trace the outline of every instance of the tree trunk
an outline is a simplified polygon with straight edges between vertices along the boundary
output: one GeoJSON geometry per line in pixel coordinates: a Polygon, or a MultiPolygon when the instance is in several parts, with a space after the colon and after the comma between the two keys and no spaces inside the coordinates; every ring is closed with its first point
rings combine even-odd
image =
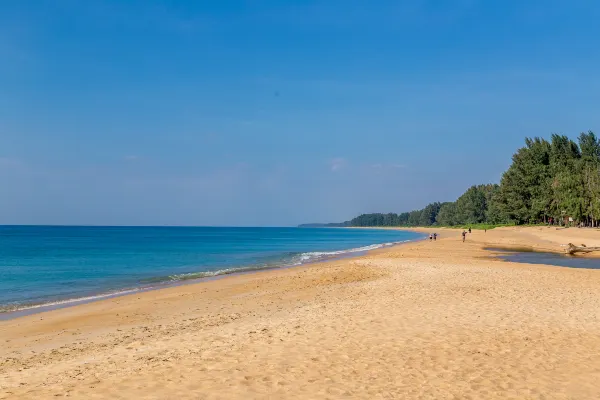
{"type": "Polygon", "coordinates": [[[571,243],[569,243],[566,248],[565,251],[566,254],[573,255],[577,253],[590,253],[596,251],[600,251],[600,247],[586,247],[583,243],[582,246],[577,246],[571,243]]]}

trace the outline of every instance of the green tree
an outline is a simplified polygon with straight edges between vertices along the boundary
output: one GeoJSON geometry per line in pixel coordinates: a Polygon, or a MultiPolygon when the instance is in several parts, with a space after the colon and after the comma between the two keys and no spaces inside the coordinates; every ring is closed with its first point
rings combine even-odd
{"type": "Polygon", "coordinates": [[[579,139],[579,145],[581,153],[580,167],[582,183],[582,199],[581,199],[583,211],[585,215],[586,223],[592,226],[596,226],[598,218],[600,217],[600,141],[592,131],[588,131],[580,134],[579,139]]]}
{"type": "Polygon", "coordinates": [[[454,202],[447,202],[442,204],[436,218],[437,225],[448,226],[453,226],[457,224],[456,213],[456,206],[454,202]]]}
{"type": "Polygon", "coordinates": [[[421,211],[419,219],[419,226],[430,226],[435,224],[437,215],[440,209],[441,204],[438,202],[434,203],[430,203],[421,211]]]}
{"type": "Polygon", "coordinates": [[[526,146],[518,150],[513,156],[511,167],[503,174],[499,191],[495,196],[495,202],[494,207],[502,214],[504,219],[521,223],[545,220],[551,214],[552,198],[550,167],[550,153],[551,147],[549,142],[543,139],[537,138],[532,139],[526,138],[526,146]]]}
{"type": "Polygon", "coordinates": [[[472,186],[461,196],[456,200],[456,209],[457,223],[462,224],[473,224],[485,222],[486,210],[486,196],[483,185],[478,186],[472,186]]]}
{"type": "Polygon", "coordinates": [[[490,224],[506,224],[510,222],[509,218],[506,215],[503,211],[501,205],[501,189],[499,185],[494,185],[494,189],[490,190],[486,198],[487,207],[485,221],[490,224]]]}
{"type": "Polygon", "coordinates": [[[472,186],[454,202],[440,203],[431,203],[423,209],[399,214],[363,214],[348,223],[354,226],[415,226],[476,224],[484,222],[496,224],[513,222],[517,224],[547,222],[551,218],[561,221],[563,216],[571,216],[575,221],[597,226],[600,219],[600,141],[592,131],[580,133],[577,143],[563,135],[553,134],[550,141],[538,137],[525,139],[525,146],[518,149],[512,157],[512,163],[502,176],[500,185],[494,184],[472,186]]]}
{"type": "Polygon", "coordinates": [[[581,170],[580,163],[581,155],[580,150],[577,144],[564,135],[553,134],[551,142],[550,163],[550,169],[552,176],[552,204],[556,216],[566,215],[572,217],[576,220],[580,220],[583,215],[583,205],[582,201],[583,189],[583,180],[581,176],[581,170]]]}
{"type": "Polygon", "coordinates": [[[421,215],[421,210],[414,210],[409,213],[409,215],[407,223],[408,226],[419,226],[421,215]]]}

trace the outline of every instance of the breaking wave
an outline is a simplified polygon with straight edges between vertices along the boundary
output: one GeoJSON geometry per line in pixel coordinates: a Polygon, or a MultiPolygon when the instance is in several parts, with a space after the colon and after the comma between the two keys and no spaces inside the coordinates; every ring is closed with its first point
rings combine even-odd
{"type": "Polygon", "coordinates": [[[60,300],[44,302],[33,304],[18,304],[0,305],[0,314],[18,311],[31,310],[41,308],[59,308],[77,303],[82,303],[149,290],[167,285],[189,280],[195,280],[239,273],[247,273],[262,270],[297,266],[321,261],[330,260],[346,256],[354,255],[411,241],[412,240],[403,240],[403,241],[369,245],[361,247],[335,251],[322,251],[298,253],[293,253],[279,260],[261,264],[234,268],[228,268],[210,271],[203,271],[171,275],[166,277],[157,277],[142,281],[139,287],[114,291],[96,295],[60,300]]]}

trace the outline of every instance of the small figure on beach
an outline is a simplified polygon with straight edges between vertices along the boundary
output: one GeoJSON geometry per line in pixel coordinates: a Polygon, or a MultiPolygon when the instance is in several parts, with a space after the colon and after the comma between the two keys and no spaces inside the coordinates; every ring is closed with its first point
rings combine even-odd
{"type": "Polygon", "coordinates": [[[433,238],[433,236],[431,233],[429,236],[429,237],[430,242],[433,238]]]}
{"type": "Polygon", "coordinates": [[[471,233],[471,227],[469,227],[468,232],[470,235],[471,233]]]}
{"type": "Polygon", "coordinates": [[[467,232],[463,230],[462,235],[462,241],[465,242],[467,232]]]}
{"type": "Polygon", "coordinates": [[[437,239],[437,233],[433,233],[433,240],[436,241],[437,239]]]}

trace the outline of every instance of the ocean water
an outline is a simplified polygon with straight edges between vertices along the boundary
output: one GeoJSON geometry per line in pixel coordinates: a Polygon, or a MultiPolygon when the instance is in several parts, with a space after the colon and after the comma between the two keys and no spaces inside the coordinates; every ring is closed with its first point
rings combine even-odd
{"type": "Polygon", "coordinates": [[[0,312],[29,309],[51,304],[63,304],[149,288],[181,281],[238,272],[290,266],[358,253],[419,238],[423,235],[411,232],[387,230],[310,228],[230,228],[208,227],[71,227],[49,226],[0,226],[0,312]]]}

